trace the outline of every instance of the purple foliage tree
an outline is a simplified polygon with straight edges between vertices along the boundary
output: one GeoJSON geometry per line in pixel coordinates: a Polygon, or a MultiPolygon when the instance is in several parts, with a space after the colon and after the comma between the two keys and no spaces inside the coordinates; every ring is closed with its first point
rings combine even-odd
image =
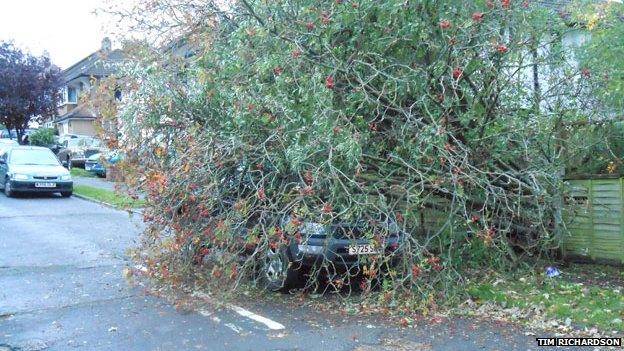
{"type": "Polygon", "coordinates": [[[9,130],[16,130],[18,141],[23,141],[24,132],[30,121],[36,121],[45,117],[54,116],[59,98],[59,90],[61,83],[61,76],[60,69],[52,63],[48,57],[44,55],[39,57],[24,52],[10,43],[0,41],[0,122],[9,130]]]}

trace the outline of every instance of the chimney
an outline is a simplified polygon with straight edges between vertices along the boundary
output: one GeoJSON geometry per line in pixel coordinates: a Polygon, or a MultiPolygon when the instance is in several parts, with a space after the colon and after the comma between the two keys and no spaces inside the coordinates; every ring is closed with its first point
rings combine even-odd
{"type": "Polygon", "coordinates": [[[111,50],[111,41],[108,37],[104,37],[102,40],[101,45],[101,51],[103,51],[105,53],[109,53],[111,50]]]}

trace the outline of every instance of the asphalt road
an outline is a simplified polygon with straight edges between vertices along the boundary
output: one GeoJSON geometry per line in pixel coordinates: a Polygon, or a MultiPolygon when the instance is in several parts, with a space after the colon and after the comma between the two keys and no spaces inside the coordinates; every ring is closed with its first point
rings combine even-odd
{"type": "Polygon", "coordinates": [[[125,255],[127,249],[134,246],[141,229],[140,221],[125,212],[114,210],[76,198],[66,199],[54,196],[32,196],[13,199],[0,195],[0,350],[113,350],[117,351],[152,350],[348,350],[362,351],[383,350],[516,350],[537,349],[534,337],[525,335],[522,330],[505,324],[456,319],[435,323],[424,322],[415,328],[401,328],[395,324],[370,317],[355,317],[309,307],[297,307],[292,296],[274,295],[262,301],[243,301],[235,307],[216,310],[200,306],[191,311],[179,311],[163,300],[145,294],[141,288],[128,286],[120,271],[129,263],[125,255]]]}

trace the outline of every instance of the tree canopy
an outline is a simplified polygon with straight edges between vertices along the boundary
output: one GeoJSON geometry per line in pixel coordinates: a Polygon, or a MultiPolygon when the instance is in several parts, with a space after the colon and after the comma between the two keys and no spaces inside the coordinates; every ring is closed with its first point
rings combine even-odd
{"type": "MultiPolygon", "coordinates": [[[[562,219],[561,206],[565,125],[588,118],[592,90],[580,69],[570,62],[561,38],[569,29],[560,17],[530,1],[382,1],[242,0],[225,9],[218,2],[178,0],[186,4],[167,12],[169,2],[143,9],[175,14],[173,26],[187,29],[192,55],[181,55],[179,50],[157,51],[146,47],[122,71],[125,100],[119,110],[125,136],[122,144],[137,162],[130,170],[148,191],[144,251],[140,256],[153,275],[173,282],[202,277],[195,272],[210,271],[212,285],[237,287],[269,250],[306,239],[310,228],[301,224],[366,223],[368,239],[382,244],[388,236],[387,222],[397,224],[405,235],[399,264],[388,267],[394,256],[386,253],[365,262],[363,290],[380,278],[390,302],[397,296],[417,296],[430,303],[431,296],[443,296],[465,279],[467,270],[500,269],[521,263],[525,257],[546,254],[558,245],[562,219]],[[214,265],[204,266],[204,257],[214,250],[225,251],[214,265]],[[296,218],[286,227],[277,218],[296,218]],[[241,252],[254,252],[241,262],[241,252]]],[[[329,284],[339,286],[356,274],[351,272],[331,276],[329,284]]]]}
{"type": "Polygon", "coordinates": [[[59,99],[59,91],[61,84],[61,77],[59,68],[54,65],[47,56],[36,57],[17,48],[12,43],[0,42],[0,122],[8,129],[14,129],[17,133],[19,141],[21,142],[24,130],[31,120],[36,120],[42,117],[52,116],[56,115],[56,110],[59,99]]]}

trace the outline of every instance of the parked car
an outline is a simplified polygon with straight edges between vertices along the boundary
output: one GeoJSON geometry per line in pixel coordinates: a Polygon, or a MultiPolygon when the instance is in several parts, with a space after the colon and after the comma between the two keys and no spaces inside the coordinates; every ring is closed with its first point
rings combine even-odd
{"type": "Polygon", "coordinates": [[[54,142],[51,144],[45,146],[50,149],[56,156],[60,150],[63,149],[63,145],[59,142],[59,138],[58,136],[54,136],[54,142]]]}
{"type": "MultiPolygon", "coordinates": [[[[0,139],[10,139],[17,140],[17,134],[15,130],[14,129],[10,130],[10,132],[5,129],[1,129],[3,130],[0,130],[0,139]]],[[[28,136],[33,133],[36,129],[35,129],[28,128],[24,130],[24,132],[23,136],[28,136]]]]}
{"type": "Polygon", "coordinates": [[[5,152],[13,147],[18,146],[19,146],[19,144],[16,140],[10,139],[0,139],[0,155],[1,155],[5,152]]]}
{"type": "Polygon", "coordinates": [[[73,182],[68,170],[62,167],[55,155],[48,149],[43,147],[21,146],[15,146],[0,156],[0,183],[6,196],[11,197],[16,193],[25,192],[50,193],[59,193],[64,197],[68,197],[72,195],[73,191],[73,182]]]}
{"type": "MultiPolygon", "coordinates": [[[[44,146],[48,148],[56,155],[64,148],[63,142],[66,140],[79,138],[82,137],[78,135],[72,134],[66,134],[62,136],[54,136],[54,140],[52,144],[46,145],[44,146]]],[[[86,136],[81,136],[83,137],[88,137],[86,136]]]]}
{"type": "MultiPolygon", "coordinates": [[[[384,255],[389,266],[394,266],[400,261],[403,241],[406,237],[397,221],[391,218],[381,219],[374,224],[365,220],[358,219],[346,221],[336,220],[331,223],[318,223],[301,219],[295,219],[288,216],[276,216],[275,218],[263,220],[265,227],[278,227],[288,232],[296,231],[301,235],[299,240],[292,240],[286,245],[273,248],[269,245],[264,247],[245,248],[245,257],[263,257],[264,261],[259,263],[260,269],[258,273],[264,287],[272,291],[286,291],[299,286],[305,274],[319,267],[326,267],[326,273],[333,274],[348,273],[351,277],[362,273],[362,266],[370,262],[370,257],[384,255]],[[255,255],[255,250],[264,250],[260,255],[255,255]]],[[[246,193],[254,191],[248,171],[249,165],[241,165],[229,176],[224,177],[221,182],[221,186],[246,193]]],[[[246,243],[251,230],[257,225],[257,218],[252,218],[246,223],[232,230],[246,243]]],[[[223,198],[224,210],[235,206],[235,199],[223,198]]],[[[219,249],[208,248],[217,261],[220,254],[219,249]]],[[[208,255],[207,260],[213,259],[208,255]]]]}
{"type": "Polygon", "coordinates": [[[76,138],[68,138],[62,141],[62,146],[57,155],[63,166],[70,168],[73,166],[83,166],[85,163],[87,158],[95,154],[108,151],[99,139],[91,137],[78,137],[76,138]]]}
{"type": "MultiPolygon", "coordinates": [[[[274,291],[286,291],[298,286],[306,272],[324,265],[332,270],[330,273],[343,273],[347,272],[351,275],[362,274],[363,258],[382,254],[390,258],[389,265],[396,265],[400,258],[399,247],[404,236],[397,224],[391,221],[387,221],[376,228],[383,228],[384,235],[374,235],[371,227],[363,223],[339,223],[323,224],[311,222],[303,222],[298,227],[302,237],[300,241],[292,240],[287,246],[280,249],[267,248],[261,276],[267,289],[274,291]]],[[[289,218],[285,218],[281,226],[287,228],[293,221],[289,218]]]]}
{"type": "Polygon", "coordinates": [[[123,159],[123,154],[118,151],[114,151],[107,153],[101,153],[95,154],[87,158],[85,162],[85,170],[90,172],[100,177],[106,177],[107,171],[106,164],[114,164],[118,162],[123,159]]]}

